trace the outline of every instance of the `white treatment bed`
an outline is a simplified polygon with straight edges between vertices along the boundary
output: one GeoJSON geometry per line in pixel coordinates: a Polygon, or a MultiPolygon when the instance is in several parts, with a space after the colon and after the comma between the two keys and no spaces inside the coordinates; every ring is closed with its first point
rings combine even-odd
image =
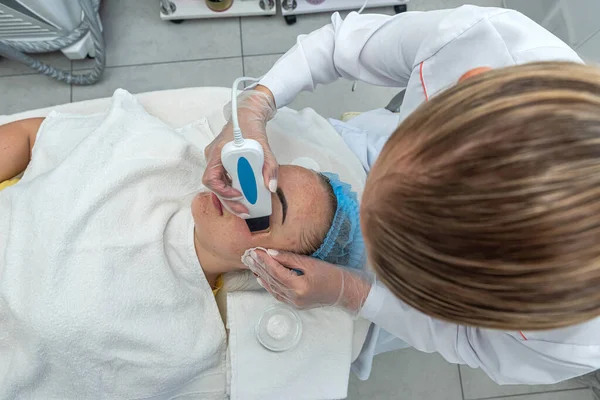
{"type": "MultiPolygon", "coordinates": [[[[256,287],[254,279],[238,275],[226,279],[224,289],[219,295],[226,305],[224,312],[226,324],[230,331],[229,346],[231,361],[228,383],[230,399],[323,399],[346,398],[351,364],[358,356],[367,335],[369,323],[363,320],[355,321],[342,311],[332,308],[299,312],[303,321],[303,338],[296,348],[282,353],[273,353],[263,348],[255,338],[254,325],[265,307],[277,302],[265,292],[256,287]]],[[[280,164],[288,164],[300,157],[310,157],[319,164],[320,170],[338,173],[342,179],[351,184],[360,196],[367,177],[359,161],[327,121],[309,108],[299,112],[282,108],[268,127],[271,144],[280,164]]],[[[225,123],[222,108],[230,99],[230,88],[189,88],[145,93],[136,96],[148,112],[175,128],[206,118],[213,134],[218,134],[225,123]]],[[[19,119],[44,116],[53,110],[71,114],[89,115],[101,112],[108,108],[111,100],[107,98],[68,104],[10,115],[0,116],[0,125],[19,119]]]]}

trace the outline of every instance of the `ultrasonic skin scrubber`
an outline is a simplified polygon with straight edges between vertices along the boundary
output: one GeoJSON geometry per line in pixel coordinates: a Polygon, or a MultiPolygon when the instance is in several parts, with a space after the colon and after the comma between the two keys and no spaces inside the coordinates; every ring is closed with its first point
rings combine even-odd
{"type": "Polygon", "coordinates": [[[234,139],[223,147],[221,155],[222,163],[232,179],[232,186],[243,194],[242,202],[248,209],[249,217],[245,220],[251,232],[267,231],[270,227],[270,217],[272,213],[272,206],[271,193],[265,185],[263,176],[264,154],[263,149],[259,142],[251,139],[244,139],[239,125],[237,111],[237,89],[240,82],[247,81],[257,82],[257,79],[243,77],[235,80],[232,90],[232,120],[234,139]]]}

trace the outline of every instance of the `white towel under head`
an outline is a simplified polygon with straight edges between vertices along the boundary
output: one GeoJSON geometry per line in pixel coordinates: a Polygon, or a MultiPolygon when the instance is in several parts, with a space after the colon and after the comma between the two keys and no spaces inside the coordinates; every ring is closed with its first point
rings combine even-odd
{"type": "Polygon", "coordinates": [[[247,400],[269,400],[292,399],[299,400],[340,399],[346,397],[351,359],[352,335],[347,333],[353,332],[353,320],[342,311],[331,307],[298,312],[302,320],[303,332],[300,342],[293,348],[284,352],[273,352],[263,347],[258,341],[255,330],[255,326],[264,309],[278,302],[263,290],[259,292],[233,292],[228,294],[228,321],[231,364],[231,398],[247,400]]]}
{"type": "Polygon", "coordinates": [[[299,157],[291,162],[292,165],[299,166],[303,167],[307,169],[311,169],[317,172],[321,172],[321,168],[317,162],[313,159],[309,157],[299,157]]]}

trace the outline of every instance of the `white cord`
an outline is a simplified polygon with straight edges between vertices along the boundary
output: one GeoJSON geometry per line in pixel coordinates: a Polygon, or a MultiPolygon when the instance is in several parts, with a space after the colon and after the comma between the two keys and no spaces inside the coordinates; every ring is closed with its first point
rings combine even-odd
{"type": "Polygon", "coordinates": [[[234,139],[234,143],[240,147],[244,142],[243,136],[241,130],[239,126],[238,117],[237,98],[238,94],[237,91],[238,87],[241,82],[258,82],[259,80],[255,78],[245,77],[240,77],[235,80],[232,87],[232,98],[231,102],[232,116],[232,120],[234,139]]]}
{"type": "Polygon", "coordinates": [[[369,1],[370,0],[365,0],[364,4],[363,5],[359,11],[358,10],[358,14],[361,14],[363,12],[367,5],[369,1]]]}

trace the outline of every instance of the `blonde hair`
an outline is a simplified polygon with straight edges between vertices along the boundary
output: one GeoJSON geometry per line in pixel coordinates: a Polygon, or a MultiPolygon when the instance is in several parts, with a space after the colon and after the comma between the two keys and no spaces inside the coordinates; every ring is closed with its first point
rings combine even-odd
{"type": "Polygon", "coordinates": [[[600,70],[594,67],[569,63],[548,62],[516,66],[487,72],[455,86],[425,103],[404,121],[387,143],[370,174],[362,204],[361,219],[371,263],[382,282],[400,299],[428,315],[459,324],[507,330],[542,330],[574,325],[600,316],[600,70]]]}

